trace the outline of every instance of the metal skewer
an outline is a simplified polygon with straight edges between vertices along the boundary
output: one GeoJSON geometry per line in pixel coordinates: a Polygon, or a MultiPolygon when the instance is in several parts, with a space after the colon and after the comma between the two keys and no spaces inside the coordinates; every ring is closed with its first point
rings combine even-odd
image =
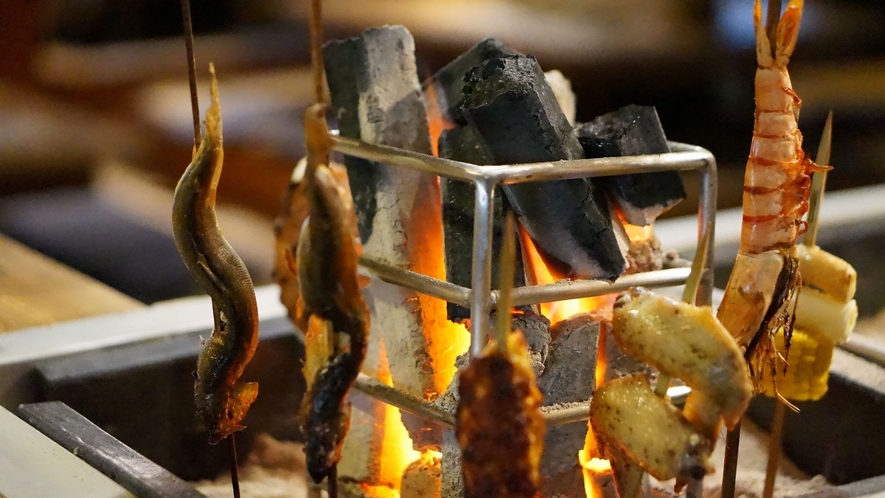
{"type": "MultiPolygon", "coordinates": [[[[197,87],[196,67],[194,49],[192,20],[190,6],[190,0],[181,0],[182,18],[187,58],[190,95],[194,132],[194,141],[193,152],[195,154],[201,140],[200,116],[197,87]]],[[[232,490],[234,498],[240,498],[237,455],[234,433],[228,436],[228,453],[232,490]]],[[[215,330],[219,330],[222,325],[220,313],[216,304],[213,299],[212,310],[215,330]]]]}

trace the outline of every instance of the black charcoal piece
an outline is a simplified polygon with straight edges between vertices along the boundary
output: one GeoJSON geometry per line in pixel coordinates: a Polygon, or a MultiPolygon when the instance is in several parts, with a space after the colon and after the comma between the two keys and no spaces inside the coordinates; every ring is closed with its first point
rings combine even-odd
{"type": "Polygon", "coordinates": [[[424,83],[425,93],[432,84],[439,108],[446,119],[453,123],[462,124],[466,123],[460,109],[460,105],[463,97],[464,76],[471,70],[490,58],[517,54],[495,39],[489,38],[482,41],[461,55],[445,66],[424,83]]]}
{"type": "MultiPolygon", "coordinates": [[[[543,74],[536,60],[531,56],[507,55],[488,60],[468,73],[465,80],[462,111],[469,125],[475,128],[496,164],[509,164],[578,159],[583,157],[583,151],[543,74]]],[[[554,265],[559,273],[575,278],[598,278],[614,280],[625,270],[626,262],[616,238],[605,198],[597,193],[592,180],[565,180],[548,182],[519,184],[504,187],[506,196],[520,220],[548,262],[554,265]]]]}
{"type": "MultiPolygon", "coordinates": [[[[465,287],[471,287],[471,281],[475,194],[475,187],[469,183],[441,178],[441,183],[445,242],[446,276],[448,281],[465,287]]],[[[481,165],[492,164],[492,159],[486,148],[480,143],[474,129],[466,125],[443,131],[439,139],[439,153],[440,157],[481,165]]],[[[497,189],[494,202],[494,212],[495,220],[492,247],[493,254],[492,281],[493,287],[500,287],[498,275],[499,269],[497,256],[500,252],[503,226],[503,210],[510,208],[500,189],[497,189]]],[[[469,318],[470,310],[453,303],[448,303],[448,319],[455,320],[469,318]]],[[[515,272],[515,286],[525,286],[524,271],[521,258],[517,258],[515,272]]],[[[517,244],[517,255],[520,250],[517,244]]]]}
{"type": "MultiPolygon", "coordinates": [[[[337,120],[341,136],[428,154],[431,152],[428,124],[414,59],[414,41],[410,33],[402,26],[386,26],[366,30],[356,37],[328,42],[324,46],[324,65],[331,98],[331,113],[337,120]]],[[[361,237],[364,243],[368,241],[378,210],[376,192],[393,181],[386,169],[375,163],[347,156],[345,160],[361,237]]]]}
{"type": "MultiPolygon", "coordinates": [[[[885,433],[882,429],[885,410],[885,369],[838,348],[834,351],[827,392],[819,401],[794,402],[800,411],[786,413],[783,437],[784,452],[802,471],[810,475],[822,475],[832,484],[845,484],[885,474],[885,433]]],[[[770,427],[774,405],[773,397],[755,396],[748,410],[748,415],[765,429],[770,427]]]]}
{"type": "MultiPolygon", "coordinates": [[[[630,105],[613,112],[603,115],[577,128],[576,133],[587,158],[613,157],[665,153],[669,152],[667,141],[655,108],[630,105]]],[[[652,223],[659,215],[668,210],[687,196],[679,173],[672,171],[656,173],[632,174],[600,178],[601,182],[612,195],[620,210],[630,224],[644,226],[652,223]]]]}

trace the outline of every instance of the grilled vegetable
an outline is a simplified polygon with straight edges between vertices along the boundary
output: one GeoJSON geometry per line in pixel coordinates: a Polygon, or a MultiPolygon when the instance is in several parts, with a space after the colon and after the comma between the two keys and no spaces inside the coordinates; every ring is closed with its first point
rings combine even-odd
{"type": "Polygon", "coordinates": [[[666,480],[675,478],[692,479],[702,478],[711,468],[707,461],[712,450],[711,441],[704,436],[683,416],[681,412],[666,400],[656,396],[644,374],[613,379],[605,384],[595,392],[590,406],[591,424],[598,438],[605,446],[620,449],[629,461],[636,462],[647,472],[659,480],[666,480]]]}

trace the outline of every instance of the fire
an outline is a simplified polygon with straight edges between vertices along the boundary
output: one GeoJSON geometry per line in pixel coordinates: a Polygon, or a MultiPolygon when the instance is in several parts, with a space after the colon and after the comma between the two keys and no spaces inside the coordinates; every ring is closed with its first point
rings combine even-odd
{"type": "MultiPolygon", "coordinates": [[[[601,479],[610,475],[612,470],[609,460],[601,458],[602,452],[591,425],[588,420],[588,428],[583,449],[579,451],[578,458],[583,469],[586,498],[603,498],[602,487],[600,483],[601,479]]],[[[607,325],[601,326],[597,347],[597,360],[595,370],[595,384],[597,388],[605,382],[608,368],[606,350],[607,325]]]]}
{"type": "MultiPolygon", "coordinates": [[[[399,409],[389,404],[384,404],[383,429],[383,436],[377,458],[379,463],[379,481],[387,484],[387,486],[373,486],[371,495],[380,498],[398,498],[402,476],[406,468],[412,463],[421,457],[421,453],[413,449],[412,441],[402,421],[399,409]]],[[[380,366],[377,379],[389,386],[393,386],[392,378],[390,372],[386,352],[382,342],[380,354],[380,366]]]]}
{"type": "MultiPolygon", "coordinates": [[[[545,315],[553,324],[580,313],[593,313],[604,319],[610,317],[611,309],[616,295],[600,296],[540,304],[541,314],[545,315]]],[[[526,231],[520,225],[520,237],[527,273],[527,280],[534,285],[550,284],[569,278],[565,275],[558,274],[555,269],[547,265],[526,231]]]]}
{"type": "MultiPolygon", "coordinates": [[[[447,320],[446,304],[443,300],[421,294],[418,299],[420,307],[423,311],[425,338],[433,372],[434,392],[428,394],[432,396],[444,392],[448,387],[457,371],[454,365],[456,357],[467,351],[470,343],[470,334],[464,326],[447,320]]],[[[433,155],[438,157],[438,140],[443,130],[450,129],[456,125],[446,118],[437,98],[437,90],[432,84],[426,88],[425,103],[433,155]]],[[[416,262],[414,270],[425,275],[444,280],[446,276],[445,258],[440,250],[439,256],[426,253],[413,255],[410,260],[416,262]]],[[[442,231],[433,230],[433,234],[438,240],[428,241],[424,247],[443,248],[442,231]]],[[[439,182],[434,197],[425,199],[425,203],[439,203],[439,182]]]]}
{"type": "Polygon", "coordinates": [[[433,155],[438,157],[438,140],[443,130],[454,128],[455,124],[449,121],[442,111],[437,98],[437,92],[435,85],[431,84],[427,86],[425,94],[425,105],[428,122],[433,155]]]}
{"type": "Polygon", "coordinates": [[[630,242],[639,242],[647,240],[654,236],[653,225],[640,226],[628,224],[622,220],[622,224],[629,238],[630,242]]]}

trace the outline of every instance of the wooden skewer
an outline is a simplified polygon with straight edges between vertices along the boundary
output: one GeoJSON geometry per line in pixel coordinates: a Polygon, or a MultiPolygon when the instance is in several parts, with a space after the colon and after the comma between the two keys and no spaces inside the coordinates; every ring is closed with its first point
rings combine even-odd
{"type": "MultiPolygon", "coordinates": [[[[785,403],[776,401],[770,434],[768,464],[767,464],[763,498],[772,498],[782,451],[782,437],[787,407],[785,403]]],[[[815,246],[817,233],[820,208],[826,183],[826,171],[813,173],[811,190],[809,202],[808,223],[807,230],[803,239],[803,244],[810,247],[815,246]]],[[[828,165],[830,161],[832,136],[832,111],[829,112],[825,125],[815,161],[822,166],[828,165]]]]}
{"type": "Polygon", "coordinates": [[[497,312],[495,330],[495,336],[499,350],[503,353],[507,351],[507,339],[512,327],[511,299],[515,270],[515,225],[513,213],[508,211],[505,222],[502,252],[500,263],[500,293],[497,305],[497,312]]]}
{"type": "MultiPolygon", "coordinates": [[[[182,18],[187,58],[189,83],[194,132],[194,143],[193,152],[195,153],[201,141],[200,116],[197,87],[196,67],[194,49],[192,20],[189,0],[181,0],[182,18]]],[[[234,434],[229,434],[228,439],[228,452],[232,489],[234,498],[240,498],[237,456],[235,438],[234,434]]],[[[216,302],[212,301],[212,310],[214,323],[217,330],[221,326],[221,318],[216,302]]]]}
{"type": "Polygon", "coordinates": [[[782,0],[769,0],[768,4],[766,20],[766,31],[771,47],[772,51],[774,51],[776,46],[776,37],[777,29],[782,7],[782,0]]]}

